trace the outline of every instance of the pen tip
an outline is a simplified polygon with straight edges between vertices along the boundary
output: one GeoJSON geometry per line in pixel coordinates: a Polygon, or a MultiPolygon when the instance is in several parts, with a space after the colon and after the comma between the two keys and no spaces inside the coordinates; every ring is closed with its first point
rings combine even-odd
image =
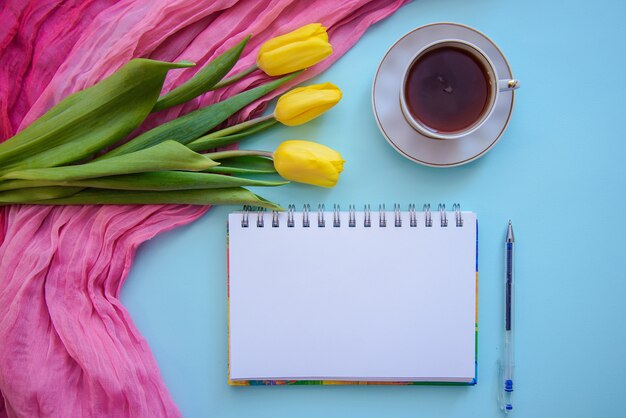
{"type": "Polygon", "coordinates": [[[511,220],[509,220],[507,231],[507,234],[506,241],[510,243],[514,242],[514,236],[512,224],[511,220]]]}

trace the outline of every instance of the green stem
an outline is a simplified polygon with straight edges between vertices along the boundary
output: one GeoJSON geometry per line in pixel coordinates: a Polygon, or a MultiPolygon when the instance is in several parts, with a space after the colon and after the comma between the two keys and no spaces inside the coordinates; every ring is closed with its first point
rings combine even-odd
{"type": "Polygon", "coordinates": [[[191,142],[192,144],[199,141],[216,138],[224,137],[229,135],[234,134],[263,122],[274,119],[274,115],[272,114],[245,121],[240,123],[211,133],[203,136],[191,142]]]}
{"type": "Polygon", "coordinates": [[[226,150],[228,151],[223,151],[211,153],[203,154],[212,160],[217,160],[227,158],[237,157],[242,156],[261,156],[269,158],[273,158],[273,154],[272,152],[256,150],[226,150]]]}
{"type": "Polygon", "coordinates": [[[251,127],[243,130],[231,135],[207,138],[210,135],[199,138],[186,145],[193,151],[200,152],[221,147],[239,142],[248,136],[268,128],[277,123],[276,119],[268,118],[268,120],[263,121],[258,118],[258,122],[251,127]]]}
{"type": "Polygon", "coordinates": [[[223,87],[227,86],[236,82],[258,69],[256,63],[251,66],[232,76],[222,80],[213,86],[210,90],[216,90],[223,87]]]}
{"type": "MultiPolygon", "coordinates": [[[[102,189],[86,189],[68,197],[50,197],[45,195],[37,196],[31,193],[24,196],[4,196],[5,191],[0,197],[0,206],[14,204],[59,205],[79,205],[92,204],[99,205],[108,204],[117,205],[140,204],[180,204],[203,205],[240,205],[244,204],[265,207],[272,210],[283,210],[280,206],[261,197],[242,187],[230,187],[226,188],[189,190],[159,191],[114,190],[102,189]]],[[[65,189],[61,187],[55,188],[48,189],[65,189]]]]}

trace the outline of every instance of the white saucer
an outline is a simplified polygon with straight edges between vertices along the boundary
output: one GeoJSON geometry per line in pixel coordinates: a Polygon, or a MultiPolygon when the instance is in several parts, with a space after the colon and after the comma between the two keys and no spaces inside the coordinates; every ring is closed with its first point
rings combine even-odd
{"type": "Polygon", "coordinates": [[[485,35],[470,27],[453,23],[435,23],[412,30],[397,41],[387,52],[380,64],[375,75],[372,90],[372,103],[375,118],[380,129],[387,140],[399,153],[420,164],[436,167],[450,167],[465,164],[478,158],[483,155],[496,144],[508,124],[513,107],[514,91],[500,92],[497,96],[493,113],[481,127],[467,136],[460,139],[437,140],[423,135],[414,129],[405,119],[401,110],[399,97],[404,71],[419,50],[435,41],[443,39],[460,39],[472,43],[481,49],[493,63],[499,78],[513,78],[509,65],[499,48],[485,35]]]}

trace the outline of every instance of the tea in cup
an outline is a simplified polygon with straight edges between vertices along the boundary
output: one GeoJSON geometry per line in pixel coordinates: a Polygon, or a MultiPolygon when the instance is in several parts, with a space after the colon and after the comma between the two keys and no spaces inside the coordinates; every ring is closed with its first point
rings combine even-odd
{"type": "Polygon", "coordinates": [[[446,39],[432,43],[421,49],[410,62],[405,71],[400,94],[401,109],[406,120],[416,130],[426,136],[436,139],[448,139],[461,138],[479,129],[489,118],[493,111],[498,96],[501,92],[513,90],[519,87],[519,82],[514,79],[500,79],[490,59],[478,47],[460,39],[446,39]]]}

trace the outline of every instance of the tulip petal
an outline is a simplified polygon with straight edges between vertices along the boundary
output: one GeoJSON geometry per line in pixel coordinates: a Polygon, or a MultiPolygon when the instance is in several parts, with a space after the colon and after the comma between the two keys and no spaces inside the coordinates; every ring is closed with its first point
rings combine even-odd
{"type": "Polygon", "coordinates": [[[296,42],[308,39],[312,37],[317,37],[326,42],[329,40],[326,32],[326,28],[321,25],[321,23],[313,23],[301,27],[293,31],[283,35],[275,37],[265,42],[260,48],[258,54],[261,55],[285,45],[294,42],[296,42]]]}
{"type": "Polygon", "coordinates": [[[323,83],[294,89],[280,97],[277,103],[274,114],[276,119],[283,124],[289,126],[296,126],[307,122],[322,114],[331,108],[341,100],[342,96],[341,90],[332,83],[323,83]]]}
{"type": "Polygon", "coordinates": [[[308,38],[310,39],[295,42],[284,45],[260,55],[257,60],[257,65],[267,74],[271,76],[276,76],[289,73],[312,66],[324,59],[332,54],[332,47],[329,43],[317,38],[308,38]]]}
{"type": "Polygon", "coordinates": [[[343,165],[344,161],[339,153],[332,149],[323,145],[307,141],[293,140],[283,142],[276,150],[274,154],[274,164],[277,171],[284,178],[293,181],[325,187],[334,187],[338,181],[340,172],[343,170],[343,165]]]}
{"type": "Polygon", "coordinates": [[[325,28],[319,23],[304,26],[296,30],[281,36],[271,39],[263,44],[260,48],[257,57],[257,66],[267,74],[271,76],[286,74],[312,66],[332,54],[332,47],[328,41],[328,35],[325,28]]]}

